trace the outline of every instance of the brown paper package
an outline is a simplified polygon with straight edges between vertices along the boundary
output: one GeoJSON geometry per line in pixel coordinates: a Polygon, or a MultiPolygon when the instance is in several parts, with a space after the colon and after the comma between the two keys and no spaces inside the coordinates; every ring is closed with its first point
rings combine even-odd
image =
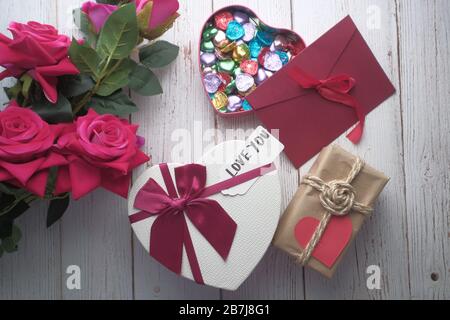
{"type": "MultiPolygon", "coordinates": [[[[274,245],[286,252],[294,257],[298,257],[302,250],[295,237],[294,231],[297,224],[303,217],[313,217],[320,220],[327,211],[322,207],[319,198],[319,192],[311,187],[302,184],[299,188],[282,217],[274,238],[274,245]]],[[[316,176],[327,182],[334,180],[345,180],[355,163],[356,157],[336,145],[332,145],[323,149],[310,171],[310,175],[316,176]]],[[[390,179],[382,173],[365,164],[359,175],[355,178],[351,184],[355,189],[355,200],[360,203],[368,206],[373,207],[374,203],[390,179]]],[[[336,261],[332,268],[330,269],[317,260],[311,257],[307,265],[330,279],[335,272],[346,251],[359,231],[365,219],[365,216],[356,212],[350,211],[349,216],[352,221],[353,231],[349,242],[336,261]]]]}

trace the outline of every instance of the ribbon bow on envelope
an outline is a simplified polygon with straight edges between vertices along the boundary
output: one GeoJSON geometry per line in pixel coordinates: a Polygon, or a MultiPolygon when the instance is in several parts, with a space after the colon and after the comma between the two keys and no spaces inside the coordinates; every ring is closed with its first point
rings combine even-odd
{"type": "Polygon", "coordinates": [[[308,74],[303,70],[298,67],[294,67],[288,70],[289,76],[301,86],[305,89],[315,89],[323,98],[333,102],[336,102],[353,108],[358,118],[359,122],[356,126],[346,137],[355,144],[359,143],[362,137],[366,115],[364,110],[357,100],[349,93],[354,87],[356,84],[356,80],[348,75],[344,74],[336,76],[333,76],[324,80],[319,80],[308,74]]]}
{"type": "Polygon", "coordinates": [[[205,166],[194,164],[187,165],[175,168],[175,185],[173,181],[167,164],[161,164],[160,169],[168,193],[153,179],[149,179],[138,193],[135,199],[134,207],[140,211],[130,216],[131,224],[156,216],[157,217],[151,227],[150,246],[150,255],[175,273],[180,274],[182,266],[183,248],[184,246],[194,279],[198,284],[204,284],[203,279],[186,220],[186,216],[202,235],[225,261],[228,257],[235,235],[237,227],[236,223],[220,205],[217,201],[207,198],[210,196],[240,184],[254,179],[269,172],[271,170],[261,170],[269,166],[256,169],[216,184],[206,187],[207,170],[205,166]]]}

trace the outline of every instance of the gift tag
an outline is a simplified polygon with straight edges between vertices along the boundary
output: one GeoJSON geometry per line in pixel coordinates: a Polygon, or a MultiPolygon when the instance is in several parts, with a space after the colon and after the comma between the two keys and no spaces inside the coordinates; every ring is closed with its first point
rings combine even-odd
{"type": "MultiPolygon", "coordinates": [[[[353,232],[351,219],[347,216],[342,217],[332,217],[321,238],[317,245],[313,251],[312,256],[329,268],[332,268],[335,263],[350,240],[353,232]]],[[[305,217],[299,221],[295,228],[295,236],[300,246],[304,249],[306,247],[313,235],[319,225],[320,221],[312,217],[305,217]]]]}
{"type": "MultiPolygon", "coordinates": [[[[222,181],[243,174],[255,169],[271,164],[277,159],[284,149],[284,145],[280,143],[277,139],[264,128],[260,125],[249,137],[244,143],[240,141],[225,143],[221,149],[216,148],[204,155],[198,162],[200,163],[217,166],[217,171],[219,174],[218,180],[222,181]],[[223,154],[218,153],[223,152],[223,154]]],[[[259,178],[222,191],[223,194],[232,196],[239,195],[244,195],[254,184],[259,178]]],[[[267,168],[268,171],[274,168],[267,168]]],[[[277,174],[275,173],[267,173],[270,174],[277,174]]]]}

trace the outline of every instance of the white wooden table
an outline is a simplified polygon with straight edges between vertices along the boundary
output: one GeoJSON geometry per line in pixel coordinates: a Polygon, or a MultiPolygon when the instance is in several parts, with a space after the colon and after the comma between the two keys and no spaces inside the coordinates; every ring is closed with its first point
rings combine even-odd
{"type": "MultiPolygon", "coordinates": [[[[262,19],[271,25],[295,29],[309,44],[347,14],[351,15],[399,92],[369,116],[363,143],[355,147],[344,138],[337,140],[342,146],[362,156],[370,163],[393,178],[376,206],[376,213],[364,226],[333,280],[326,280],[314,272],[297,267],[283,253],[271,248],[258,267],[237,292],[227,292],[200,286],[170,273],[151,259],[133,236],[127,218],[126,201],[100,190],[77,203],[73,202],[63,219],[49,230],[45,229],[45,206],[36,206],[17,221],[25,234],[18,253],[7,255],[0,259],[0,299],[248,299],[385,299],[450,299],[450,111],[450,1],[443,0],[239,0],[259,14],[262,19]],[[66,285],[66,268],[77,264],[81,269],[81,290],[67,290],[66,285]],[[366,268],[371,265],[379,265],[382,277],[380,290],[368,290],[366,268]]],[[[150,98],[134,97],[142,110],[132,118],[141,125],[140,133],[147,138],[146,151],[152,154],[154,163],[172,160],[172,148],[178,141],[171,138],[174,129],[186,128],[197,144],[192,153],[183,155],[186,161],[193,160],[202,152],[197,146],[208,129],[220,129],[213,138],[216,142],[224,139],[243,138],[246,130],[257,127],[258,122],[253,116],[236,120],[224,120],[215,116],[202,90],[197,63],[197,44],[203,21],[215,10],[233,2],[223,0],[181,1],[181,17],[174,28],[165,37],[181,46],[180,57],[174,65],[159,72],[165,91],[163,96],[150,98]]],[[[72,30],[71,10],[83,1],[77,0],[1,0],[0,30],[4,33],[10,20],[25,21],[34,20],[55,25],[63,32],[70,34],[72,30]]],[[[284,209],[296,189],[301,175],[311,166],[306,164],[299,173],[283,155],[281,163],[284,209]]]]}

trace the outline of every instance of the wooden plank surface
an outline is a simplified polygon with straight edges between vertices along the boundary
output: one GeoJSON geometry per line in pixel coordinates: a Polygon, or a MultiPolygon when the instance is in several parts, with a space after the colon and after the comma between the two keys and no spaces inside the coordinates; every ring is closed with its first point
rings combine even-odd
{"type": "Polygon", "coordinates": [[[450,125],[449,104],[450,100],[449,78],[450,68],[450,49],[449,45],[450,31],[450,18],[449,1],[440,1],[398,1],[399,14],[401,77],[405,159],[406,185],[406,196],[408,212],[408,229],[410,269],[411,297],[419,299],[450,299],[450,294],[450,125]]]}
{"type": "MultiPolygon", "coordinates": [[[[241,4],[248,6],[270,25],[295,29],[309,44],[346,15],[350,14],[396,88],[398,93],[369,115],[365,137],[359,146],[353,146],[343,137],[337,140],[339,144],[362,157],[369,163],[393,178],[376,205],[375,214],[364,226],[333,280],[325,280],[314,272],[297,267],[287,256],[275,249],[270,249],[254,272],[237,292],[229,292],[200,286],[172,274],[149,257],[132,233],[126,215],[126,201],[101,190],[72,205],[62,221],[49,230],[45,229],[45,205],[38,205],[17,221],[25,234],[19,252],[0,258],[0,299],[22,298],[59,299],[321,299],[450,298],[450,117],[447,111],[450,100],[449,82],[450,64],[449,60],[450,4],[447,0],[341,0],[337,1],[321,0],[241,0],[241,4]],[[82,290],[66,290],[66,268],[70,265],[81,266],[82,290]],[[368,290],[366,286],[366,268],[371,265],[380,266],[382,276],[381,290],[368,290]]],[[[233,3],[225,0],[206,0],[199,3],[180,1],[182,17],[164,37],[180,46],[180,57],[172,66],[157,71],[165,91],[162,96],[148,98],[132,96],[142,110],[131,118],[141,126],[139,133],[147,139],[146,151],[153,156],[152,163],[196,160],[207,145],[229,139],[243,138],[260,123],[252,116],[243,119],[225,120],[215,115],[202,91],[197,62],[198,39],[203,22],[213,11],[233,3]],[[189,152],[178,155],[176,151],[180,143],[190,143],[189,152]]],[[[1,4],[0,29],[4,33],[10,20],[22,21],[35,20],[57,25],[61,32],[72,34],[71,12],[82,0],[24,0],[19,7],[13,0],[3,0],[1,4]]],[[[299,176],[307,172],[312,161],[297,172],[283,155],[280,161],[284,209],[298,186],[299,176]]],[[[0,103],[7,99],[1,94],[0,103]]]]}

